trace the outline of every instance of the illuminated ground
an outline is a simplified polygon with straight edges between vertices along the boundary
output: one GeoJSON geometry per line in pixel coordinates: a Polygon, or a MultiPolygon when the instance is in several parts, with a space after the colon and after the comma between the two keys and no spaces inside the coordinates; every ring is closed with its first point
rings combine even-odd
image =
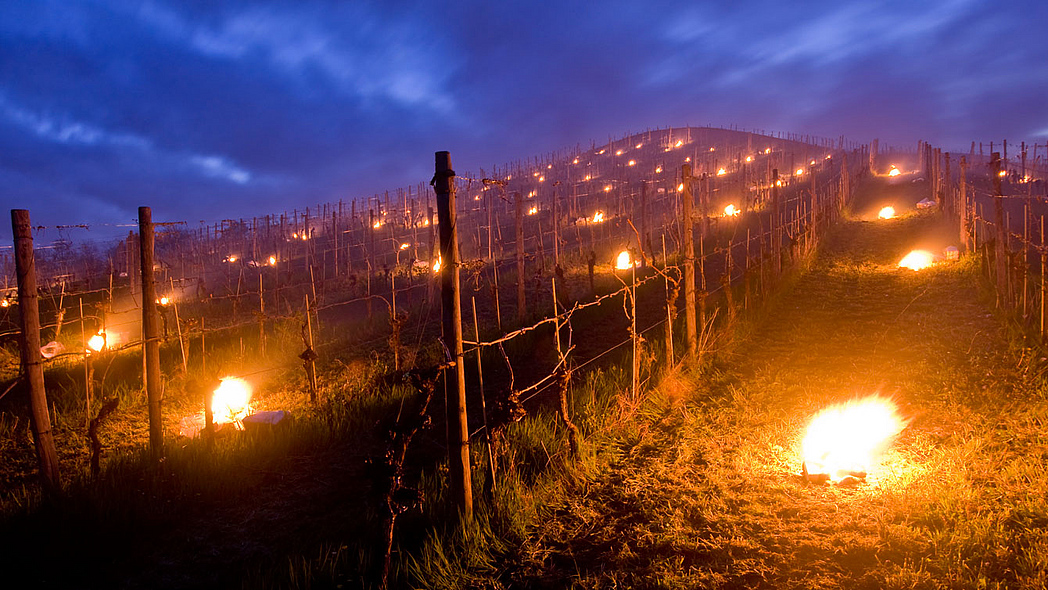
{"type": "MultiPolygon", "coordinates": [[[[1048,408],[1028,360],[1011,350],[1003,323],[992,315],[977,286],[977,267],[969,261],[918,272],[897,269],[894,264],[917,243],[945,242],[949,235],[930,214],[905,213],[891,221],[847,221],[834,235],[812,270],[768,310],[766,317],[740,341],[709,384],[668,386],[655,418],[609,445],[608,453],[620,453],[601,474],[553,506],[516,554],[505,578],[510,584],[528,587],[755,587],[778,588],[1044,587],[1048,580],[1048,483],[1045,426],[1048,408]],[[873,390],[892,395],[912,420],[873,482],[853,489],[806,486],[796,475],[801,468],[796,450],[806,419],[826,404],[873,390]]],[[[878,210],[884,200],[914,200],[919,185],[880,183],[863,196],[861,209],[878,210]]]]}

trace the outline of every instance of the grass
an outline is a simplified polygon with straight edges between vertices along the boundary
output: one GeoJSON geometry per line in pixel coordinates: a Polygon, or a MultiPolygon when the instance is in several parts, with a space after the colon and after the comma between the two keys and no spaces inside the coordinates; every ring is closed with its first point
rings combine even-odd
{"type": "MultiPolygon", "coordinates": [[[[1045,389],[1009,326],[987,310],[973,259],[916,273],[893,266],[909,248],[947,237],[931,215],[911,215],[889,222],[846,221],[824,244],[809,271],[789,277],[764,308],[738,321],[700,371],[661,370],[643,395],[631,396],[628,347],[575,376],[570,398],[572,418],[584,436],[579,456],[573,457],[548,391],[530,402],[529,417],[504,429],[496,491],[488,498],[483,445],[473,445],[475,519],[460,528],[446,496],[441,427],[423,432],[411,449],[408,478],[422,490],[424,504],[397,519],[393,587],[440,588],[682,588],[699,587],[1038,588],[1048,583],[1048,491],[1045,389]],[[808,417],[826,404],[873,390],[894,396],[911,420],[875,477],[860,487],[807,486],[799,476],[798,443],[808,417]]],[[[375,536],[381,522],[367,460],[381,455],[393,418],[412,403],[414,393],[387,378],[383,362],[343,359],[323,367],[324,408],[297,412],[299,418],[287,431],[222,439],[210,450],[197,440],[173,444],[163,465],[152,465],[137,446],[117,450],[97,482],[76,475],[62,498],[40,505],[31,491],[9,494],[5,503],[3,553],[35,576],[37,586],[315,588],[372,586],[378,558],[375,536]],[[63,567],[47,567],[56,555],[63,567]]],[[[275,408],[302,402],[300,372],[282,373],[263,401],[275,408]]],[[[609,345],[625,320],[603,321],[599,314],[579,316],[575,329],[609,345]]],[[[552,338],[539,331],[507,348],[515,362],[552,338]]],[[[860,204],[884,197],[883,187],[870,182],[860,204]]],[[[27,427],[0,417],[11,438],[27,427]]],[[[661,359],[661,338],[651,337],[649,352],[661,359]]],[[[499,387],[501,376],[486,370],[486,386],[499,387]]],[[[56,412],[76,422],[74,402],[56,412]]],[[[142,403],[127,390],[128,412],[142,403]]],[[[431,413],[437,426],[444,408],[436,402],[431,413]]]]}
{"type": "Polygon", "coordinates": [[[721,355],[704,378],[669,384],[648,399],[633,425],[611,435],[605,444],[614,450],[593,477],[570,487],[541,508],[499,586],[533,588],[849,587],[868,588],[1040,588],[1048,582],[1046,472],[1045,420],[1048,410],[1042,383],[1023,376],[1006,327],[987,310],[977,288],[977,271],[971,260],[918,273],[896,269],[893,264],[919,240],[929,240],[942,233],[931,215],[912,215],[886,223],[847,222],[830,238],[817,262],[721,355]],[[873,390],[894,396],[911,420],[876,477],[859,488],[805,485],[799,474],[798,444],[807,419],[824,405],[873,390]]]}

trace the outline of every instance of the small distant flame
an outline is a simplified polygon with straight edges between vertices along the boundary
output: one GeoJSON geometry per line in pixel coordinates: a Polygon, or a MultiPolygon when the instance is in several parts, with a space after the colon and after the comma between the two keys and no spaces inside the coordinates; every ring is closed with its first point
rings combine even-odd
{"type": "Polygon", "coordinates": [[[307,234],[305,233],[304,232],[301,236],[301,239],[304,240],[304,241],[309,239],[307,234]]]}
{"type": "Polygon", "coordinates": [[[812,166],[816,165],[816,160],[812,159],[810,162],[811,167],[812,166]]]}
{"type": "Polygon", "coordinates": [[[636,161],[631,159],[631,160],[628,161],[627,165],[630,166],[634,166],[636,165],[636,161]]]}
{"type": "Polygon", "coordinates": [[[865,478],[877,465],[881,455],[895,438],[905,427],[907,422],[899,413],[896,405],[891,399],[875,394],[825,408],[816,415],[809,424],[801,446],[806,473],[813,475],[825,475],[832,481],[839,481],[849,475],[865,478]]]}
{"type": "MultiPolygon", "coordinates": [[[[627,250],[622,250],[618,255],[616,259],[616,263],[615,268],[618,270],[623,270],[630,269],[633,264],[632,258],[630,252],[627,250]]],[[[639,261],[635,264],[639,265],[639,261]]]]}
{"type": "Polygon", "coordinates": [[[530,215],[535,215],[538,211],[538,210],[537,206],[533,206],[528,209],[527,214],[530,215]]]}
{"type": "Polygon", "coordinates": [[[896,166],[892,165],[888,173],[888,176],[893,177],[898,176],[902,173],[901,172],[896,166]]]}
{"type": "Polygon", "coordinates": [[[226,377],[221,379],[220,386],[213,392],[212,403],[213,414],[215,423],[234,423],[238,429],[242,429],[241,420],[247,416],[250,411],[249,403],[252,393],[252,388],[244,379],[233,377],[226,377]]]}
{"type": "Polygon", "coordinates": [[[574,158],[572,163],[574,164],[578,164],[579,163],[579,159],[577,157],[575,158],[574,158]]]}
{"type": "Polygon", "coordinates": [[[538,177],[540,173],[538,171],[534,171],[536,172],[533,172],[533,177],[538,177]]]}
{"type": "Polygon", "coordinates": [[[238,257],[235,255],[230,255],[227,257],[227,261],[231,263],[234,263],[238,261],[238,257]]]}
{"type": "Polygon", "coordinates": [[[635,149],[641,149],[643,144],[641,143],[639,143],[635,145],[635,149]]]}
{"type": "Polygon", "coordinates": [[[892,206],[886,206],[881,209],[878,214],[878,217],[882,219],[891,219],[896,216],[896,212],[892,206]]]}
{"type": "Polygon", "coordinates": [[[714,152],[715,150],[714,146],[713,148],[712,146],[709,150],[710,152],[714,152]]]}
{"type": "Polygon", "coordinates": [[[405,250],[409,248],[411,244],[407,243],[403,243],[401,244],[400,245],[400,250],[405,250]]]}
{"type": "Polygon", "coordinates": [[[689,156],[690,157],[686,157],[685,160],[686,163],[690,163],[691,161],[691,157],[689,156]]]}
{"type": "Polygon", "coordinates": [[[753,156],[747,156],[745,159],[746,162],[748,163],[753,161],[753,156]]]}
{"type": "Polygon", "coordinates": [[[169,297],[165,296],[159,297],[156,301],[159,305],[164,306],[169,305],[170,301],[169,297]]]}
{"type": "Polygon", "coordinates": [[[655,168],[655,173],[661,173],[663,169],[661,165],[660,165],[655,168]]]}
{"type": "Polygon", "coordinates": [[[1006,170],[1002,170],[998,173],[1000,177],[1004,177],[1007,175],[1007,171],[1006,170]]]}
{"type": "Polygon", "coordinates": [[[610,185],[605,185],[603,190],[605,191],[603,192],[609,192],[612,190],[612,186],[610,185]]]}
{"type": "Polygon", "coordinates": [[[678,148],[682,147],[684,143],[683,140],[678,140],[674,145],[674,147],[678,148]]]}
{"type": "Polygon", "coordinates": [[[741,210],[737,209],[734,204],[728,204],[724,209],[724,215],[728,217],[740,215],[741,210]]]}
{"type": "Polygon", "coordinates": [[[615,154],[616,156],[620,156],[623,154],[623,150],[619,149],[620,150],[616,150],[615,154]]]}
{"type": "Polygon", "coordinates": [[[601,155],[605,153],[606,150],[605,149],[601,149],[601,150],[597,152],[597,155],[601,155]]]}
{"type": "Polygon", "coordinates": [[[270,266],[275,266],[277,261],[276,256],[272,255],[268,257],[268,262],[270,266]]]}
{"type": "Polygon", "coordinates": [[[5,298],[6,299],[0,300],[0,307],[6,308],[10,306],[10,304],[9,300],[5,298]]]}
{"type": "Polygon", "coordinates": [[[552,164],[548,164],[547,167],[547,169],[552,169],[552,164]]]}
{"type": "Polygon", "coordinates": [[[771,148],[769,147],[764,150],[764,154],[770,154],[771,152],[771,148]]]}
{"type": "Polygon", "coordinates": [[[725,168],[720,168],[719,170],[718,168],[717,175],[720,176],[724,175],[727,173],[725,168]]]}
{"type": "Polygon", "coordinates": [[[677,188],[677,192],[683,192],[684,187],[684,183],[680,183],[677,188]]]}
{"type": "Polygon", "coordinates": [[[544,176],[539,176],[538,180],[540,181],[538,182],[544,182],[545,180],[545,176],[543,175],[544,176]]]}
{"type": "Polygon", "coordinates": [[[439,255],[437,259],[434,263],[432,268],[434,272],[440,272],[442,265],[442,261],[440,256],[439,255]]]}
{"type": "Polygon", "coordinates": [[[596,211],[591,220],[594,223],[602,223],[604,220],[604,213],[601,211],[596,211]]]}
{"type": "Polygon", "coordinates": [[[376,229],[382,228],[383,223],[381,219],[377,220],[373,223],[373,228],[376,229]]]}
{"type": "Polygon", "coordinates": [[[796,175],[803,175],[804,171],[804,169],[802,168],[798,168],[795,172],[796,175]]]}
{"type": "Polygon", "coordinates": [[[934,255],[930,252],[922,250],[914,250],[905,256],[897,265],[901,268],[908,268],[917,271],[932,265],[934,261],[934,255]]]}
{"type": "Polygon", "coordinates": [[[588,174],[584,177],[585,182],[586,181],[590,181],[592,179],[592,175],[588,174]]]}

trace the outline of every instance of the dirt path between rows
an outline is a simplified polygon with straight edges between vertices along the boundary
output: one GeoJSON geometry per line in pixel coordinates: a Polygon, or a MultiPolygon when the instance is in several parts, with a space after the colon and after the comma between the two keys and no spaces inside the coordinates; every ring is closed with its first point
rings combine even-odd
{"type": "MultiPolygon", "coordinates": [[[[682,400],[667,395],[658,418],[608,444],[609,466],[554,507],[514,555],[502,578],[507,586],[537,588],[755,587],[780,588],[1043,587],[1048,579],[1046,485],[1048,407],[1042,395],[1034,392],[1019,354],[1009,348],[1006,330],[979,294],[975,262],[963,261],[916,272],[897,268],[896,262],[914,246],[947,246],[950,235],[933,213],[913,212],[890,221],[847,219],[832,234],[811,268],[789,288],[703,383],[690,385],[682,400]],[[871,481],[853,488],[806,485],[800,473],[799,443],[808,420],[824,406],[876,391],[894,398],[910,422],[871,481]]],[[[874,179],[861,189],[856,211],[915,202],[920,187],[874,179]]]]}

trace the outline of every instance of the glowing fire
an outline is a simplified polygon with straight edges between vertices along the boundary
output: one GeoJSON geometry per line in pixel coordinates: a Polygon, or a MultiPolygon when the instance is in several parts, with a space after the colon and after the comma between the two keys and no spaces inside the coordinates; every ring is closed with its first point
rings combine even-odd
{"type": "Polygon", "coordinates": [[[771,152],[771,148],[769,147],[764,150],[764,154],[770,154],[771,152]]]}
{"type": "Polygon", "coordinates": [[[809,424],[801,446],[805,469],[809,476],[825,476],[836,482],[850,475],[862,479],[875,468],[881,455],[892,441],[906,426],[906,420],[899,415],[897,405],[890,399],[874,394],[825,408],[815,416],[809,424]]]}
{"type": "Polygon", "coordinates": [[[90,351],[99,352],[106,347],[107,340],[105,331],[101,330],[96,334],[94,335],[88,340],[87,345],[90,351]]]}
{"type": "Polygon", "coordinates": [[[545,176],[539,176],[538,180],[540,181],[538,182],[544,182],[545,180],[545,176]]]}
{"type": "Polygon", "coordinates": [[[724,168],[720,168],[717,172],[718,177],[719,176],[727,174],[726,173],[726,169],[724,168]]]}
{"type": "Polygon", "coordinates": [[[803,175],[804,171],[804,169],[802,168],[798,168],[795,172],[796,175],[803,175]]]}
{"type": "Polygon", "coordinates": [[[655,173],[661,173],[663,169],[661,165],[655,168],[655,173]]]}
{"type": "Polygon", "coordinates": [[[678,148],[682,147],[684,143],[683,140],[678,140],[674,145],[674,147],[678,148]]]}
{"type": "Polygon", "coordinates": [[[888,176],[893,177],[898,176],[902,173],[901,172],[896,166],[892,165],[888,173],[888,176]]]}
{"type": "Polygon", "coordinates": [[[584,177],[585,182],[586,181],[590,181],[592,179],[592,175],[588,174],[584,177]]]}
{"type": "Polygon", "coordinates": [[[631,159],[631,160],[628,161],[627,165],[630,166],[634,166],[636,165],[636,161],[631,159]]]}
{"type": "Polygon", "coordinates": [[[407,243],[403,243],[401,244],[400,245],[400,250],[405,250],[409,248],[411,244],[407,243]]]}
{"type": "Polygon", "coordinates": [[[728,204],[724,209],[724,216],[730,217],[739,215],[742,211],[738,209],[732,204],[728,204]]]}
{"type": "Polygon", "coordinates": [[[538,210],[537,206],[531,206],[527,212],[528,215],[535,215],[538,211],[538,210]]]}
{"type": "Polygon", "coordinates": [[[881,219],[891,219],[896,216],[896,212],[892,206],[886,206],[879,211],[878,216],[881,219]]]}
{"type": "Polygon", "coordinates": [[[751,156],[747,156],[745,159],[746,162],[748,163],[753,161],[753,157],[751,156]]]}
{"type": "Polygon", "coordinates": [[[579,163],[579,159],[577,157],[573,159],[573,164],[577,164],[579,163]]]}
{"type": "MultiPolygon", "coordinates": [[[[618,255],[616,259],[616,263],[615,268],[618,270],[623,270],[630,269],[633,264],[632,258],[628,250],[622,250],[618,255]]],[[[639,265],[639,261],[635,264],[639,265]]]]}
{"type": "Polygon", "coordinates": [[[816,165],[816,160],[812,159],[810,162],[811,167],[812,166],[816,165]]]}
{"type": "Polygon", "coordinates": [[[156,300],[157,304],[164,306],[168,305],[170,302],[170,298],[166,296],[162,296],[156,300]]]}
{"type": "Polygon", "coordinates": [[[635,149],[639,149],[642,148],[643,143],[639,143],[635,145],[635,149]]]}
{"type": "Polygon", "coordinates": [[[684,183],[680,183],[677,188],[677,192],[683,192],[684,187],[684,183]]]}
{"type": "Polygon", "coordinates": [[[606,185],[603,190],[605,191],[603,192],[609,192],[612,190],[612,186],[610,185],[606,185]]]}
{"type": "Polygon", "coordinates": [[[268,257],[268,262],[270,266],[275,266],[277,261],[275,254],[268,257]]]}
{"type": "Polygon", "coordinates": [[[934,261],[934,255],[930,252],[922,250],[914,250],[905,256],[897,265],[901,268],[908,268],[917,271],[932,265],[934,261]]]}
{"type": "Polygon", "coordinates": [[[373,229],[377,229],[381,228],[383,224],[382,220],[376,220],[373,224],[373,229]]]}
{"type": "Polygon", "coordinates": [[[437,259],[434,263],[432,268],[434,272],[440,272],[442,264],[442,260],[440,256],[439,255],[437,259]]]}
{"type": "Polygon", "coordinates": [[[685,160],[686,163],[690,163],[691,161],[691,157],[689,156],[690,157],[686,157],[685,160]]]}
{"type": "Polygon", "coordinates": [[[604,215],[602,211],[596,211],[591,220],[594,223],[600,223],[604,221],[604,215]]]}
{"type": "Polygon", "coordinates": [[[228,262],[233,263],[237,262],[238,258],[236,255],[230,255],[226,258],[228,262]]]}
{"type": "Polygon", "coordinates": [[[215,423],[233,423],[238,429],[242,429],[241,420],[247,416],[250,410],[249,403],[253,389],[245,380],[234,377],[226,377],[221,379],[220,386],[213,392],[212,403],[213,414],[215,423]]]}
{"type": "Polygon", "coordinates": [[[620,150],[616,150],[615,154],[616,156],[620,156],[623,154],[623,150],[619,149],[620,150]]]}

